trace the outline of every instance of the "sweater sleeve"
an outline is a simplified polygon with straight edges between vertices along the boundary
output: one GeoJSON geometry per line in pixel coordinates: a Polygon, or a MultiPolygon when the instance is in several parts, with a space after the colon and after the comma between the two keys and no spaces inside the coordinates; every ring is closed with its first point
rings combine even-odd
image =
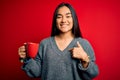
{"type": "Polygon", "coordinates": [[[38,53],[35,59],[31,59],[30,57],[30,59],[26,59],[26,60],[23,65],[22,67],[22,71],[23,69],[27,74],[28,76],[33,77],[40,77],[41,75],[41,69],[42,59],[42,55],[43,47],[42,43],[40,43],[38,53]]]}
{"type": "Polygon", "coordinates": [[[85,41],[81,42],[82,44],[80,45],[82,45],[84,50],[85,50],[88,55],[89,57],[90,55],[90,61],[87,68],[83,68],[82,63],[81,65],[81,60],[78,64],[78,67],[82,73],[83,78],[85,78],[85,80],[90,80],[98,75],[99,73],[98,67],[95,62],[95,57],[93,49],[89,42],[87,40],[83,40],[85,41]]]}

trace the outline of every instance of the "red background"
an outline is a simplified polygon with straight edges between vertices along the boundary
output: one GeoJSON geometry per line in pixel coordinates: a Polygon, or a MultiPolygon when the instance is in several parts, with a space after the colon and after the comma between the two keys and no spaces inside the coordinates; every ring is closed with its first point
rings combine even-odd
{"type": "Polygon", "coordinates": [[[46,37],[50,36],[51,29],[52,17],[54,10],[59,3],[65,1],[63,2],[68,2],[72,4],[75,9],[78,16],[79,21],[82,32],[84,37],[89,40],[93,47],[95,52],[96,58],[96,63],[98,64],[100,72],[99,76],[96,77],[95,80],[120,80],[119,72],[120,70],[120,66],[119,62],[120,56],[120,51],[119,47],[120,43],[119,31],[120,23],[120,4],[119,0],[40,0],[0,0],[0,80],[10,80],[8,79],[15,80],[40,80],[38,79],[33,79],[28,77],[21,69],[21,64],[18,59],[19,57],[17,51],[19,46],[20,46],[25,42],[31,41],[34,42],[38,42],[42,39],[46,37]]]}

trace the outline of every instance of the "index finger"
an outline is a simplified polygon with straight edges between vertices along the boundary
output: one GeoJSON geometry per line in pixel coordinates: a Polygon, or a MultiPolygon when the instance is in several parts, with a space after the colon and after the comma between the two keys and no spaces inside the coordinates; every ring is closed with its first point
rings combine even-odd
{"type": "Polygon", "coordinates": [[[70,48],[67,50],[71,51],[75,48],[70,48]]]}

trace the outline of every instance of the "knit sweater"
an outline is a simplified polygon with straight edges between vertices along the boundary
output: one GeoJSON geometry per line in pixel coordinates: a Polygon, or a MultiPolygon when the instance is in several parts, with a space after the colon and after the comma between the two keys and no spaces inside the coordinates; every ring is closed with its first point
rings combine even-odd
{"type": "Polygon", "coordinates": [[[95,57],[94,52],[90,44],[86,39],[80,38],[76,38],[73,40],[71,42],[63,51],[60,50],[56,44],[54,37],[50,37],[41,41],[39,46],[39,50],[37,55],[35,59],[27,59],[23,65],[22,68],[28,75],[28,76],[33,77],[39,77],[43,80],[91,80],[98,75],[98,68],[95,62],[95,57]],[[80,60],[73,58],[72,59],[71,52],[70,53],[69,49],[77,46],[77,41],[79,41],[79,42],[83,48],[86,53],[90,56],[90,62],[87,68],[83,68],[83,67],[80,60]]]}

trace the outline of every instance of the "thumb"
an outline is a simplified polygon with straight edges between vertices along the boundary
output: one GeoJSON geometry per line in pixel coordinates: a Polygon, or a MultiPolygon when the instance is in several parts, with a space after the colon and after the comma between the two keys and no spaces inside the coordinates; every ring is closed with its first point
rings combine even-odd
{"type": "Polygon", "coordinates": [[[81,47],[81,46],[78,40],[77,42],[77,47],[81,47]]]}
{"type": "Polygon", "coordinates": [[[27,45],[27,42],[24,42],[26,43],[22,43],[25,45],[27,45]]]}

